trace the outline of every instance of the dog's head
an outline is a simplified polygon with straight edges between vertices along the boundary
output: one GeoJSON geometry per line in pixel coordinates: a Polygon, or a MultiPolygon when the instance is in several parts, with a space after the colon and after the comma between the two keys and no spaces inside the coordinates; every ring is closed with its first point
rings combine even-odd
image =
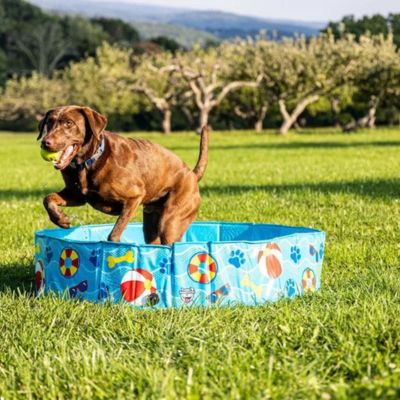
{"type": "Polygon", "coordinates": [[[41,139],[41,147],[46,150],[52,152],[60,152],[60,156],[54,164],[55,168],[62,170],[68,166],[76,155],[85,151],[85,150],[92,141],[99,141],[102,133],[107,124],[107,118],[88,107],[72,106],[64,106],[52,109],[47,112],[44,117],[39,123],[39,135],[37,141],[41,139]]]}

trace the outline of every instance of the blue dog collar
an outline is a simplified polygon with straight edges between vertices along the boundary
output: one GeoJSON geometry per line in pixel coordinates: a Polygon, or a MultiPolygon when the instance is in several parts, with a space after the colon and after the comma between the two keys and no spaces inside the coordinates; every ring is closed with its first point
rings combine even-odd
{"type": "Polygon", "coordinates": [[[74,161],[72,161],[69,166],[80,171],[84,169],[84,168],[89,169],[100,157],[103,153],[105,148],[105,141],[104,137],[103,137],[99,146],[94,154],[88,159],[84,162],[80,164],[79,164],[74,161]]]}

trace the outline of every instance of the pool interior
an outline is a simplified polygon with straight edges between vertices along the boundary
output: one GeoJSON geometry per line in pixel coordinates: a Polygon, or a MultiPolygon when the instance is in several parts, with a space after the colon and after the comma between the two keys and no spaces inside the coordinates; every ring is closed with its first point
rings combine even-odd
{"type": "MultiPolygon", "coordinates": [[[[302,233],[315,233],[320,231],[314,229],[302,227],[295,227],[276,225],[248,223],[212,222],[195,222],[189,228],[184,235],[181,242],[189,243],[200,242],[230,242],[243,241],[247,242],[260,241],[268,241],[273,239],[279,237],[302,233]]],[[[92,225],[90,226],[84,226],[67,229],[49,229],[38,233],[48,237],[83,242],[94,242],[107,241],[107,237],[112,229],[113,225],[92,225]]],[[[121,243],[129,243],[141,245],[145,244],[143,233],[142,223],[131,223],[125,230],[121,239],[121,243]]]]}

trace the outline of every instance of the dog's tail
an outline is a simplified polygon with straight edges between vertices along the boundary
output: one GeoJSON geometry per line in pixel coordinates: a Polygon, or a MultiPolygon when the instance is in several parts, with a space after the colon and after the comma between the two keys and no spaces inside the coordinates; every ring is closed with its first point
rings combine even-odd
{"type": "Polygon", "coordinates": [[[200,148],[199,157],[196,165],[193,171],[197,178],[199,182],[203,176],[207,166],[208,158],[208,152],[209,132],[209,128],[208,126],[204,126],[201,130],[201,135],[200,148]]]}

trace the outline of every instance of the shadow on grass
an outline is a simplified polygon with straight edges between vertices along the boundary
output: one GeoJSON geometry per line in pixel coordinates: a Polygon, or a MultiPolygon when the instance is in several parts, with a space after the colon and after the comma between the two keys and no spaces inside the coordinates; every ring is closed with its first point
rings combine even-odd
{"type": "Polygon", "coordinates": [[[296,192],[311,191],[324,194],[334,193],[353,194],[375,198],[400,198],[400,179],[395,179],[389,180],[379,179],[377,180],[365,180],[337,182],[305,183],[300,183],[276,185],[236,185],[214,186],[206,186],[201,188],[201,192],[203,196],[218,195],[239,195],[254,191],[260,191],[280,193],[291,192],[296,192]]]}
{"type": "MultiPolygon", "coordinates": [[[[400,197],[400,179],[380,179],[374,180],[371,179],[367,180],[342,181],[332,182],[304,183],[283,184],[277,185],[272,184],[268,185],[235,185],[213,186],[205,186],[201,188],[202,195],[206,196],[214,194],[223,195],[241,194],[253,191],[278,192],[289,192],[309,190],[325,194],[332,193],[349,193],[376,198],[396,198],[400,197]]],[[[41,198],[55,190],[50,189],[0,189],[0,200],[14,200],[12,199],[22,200],[31,197],[41,198]]]]}
{"type": "Polygon", "coordinates": [[[30,189],[0,189],[0,201],[9,200],[15,199],[20,200],[26,199],[31,197],[36,198],[43,199],[47,195],[53,192],[58,191],[62,188],[61,187],[57,189],[53,188],[30,189]]]}
{"type": "Polygon", "coordinates": [[[21,263],[13,263],[15,264],[0,265],[0,293],[9,291],[14,292],[29,294],[33,294],[34,292],[33,279],[34,281],[34,270],[33,265],[21,265],[21,263]]]}
{"type": "MultiPolygon", "coordinates": [[[[354,142],[348,142],[342,141],[332,142],[328,141],[326,142],[298,142],[276,143],[253,143],[233,145],[235,144],[227,145],[210,145],[211,150],[257,149],[293,150],[302,149],[339,149],[348,148],[371,147],[400,147],[400,141],[376,141],[354,142]]],[[[172,151],[186,150],[192,150],[197,149],[197,145],[178,145],[169,147],[172,151]]]]}

